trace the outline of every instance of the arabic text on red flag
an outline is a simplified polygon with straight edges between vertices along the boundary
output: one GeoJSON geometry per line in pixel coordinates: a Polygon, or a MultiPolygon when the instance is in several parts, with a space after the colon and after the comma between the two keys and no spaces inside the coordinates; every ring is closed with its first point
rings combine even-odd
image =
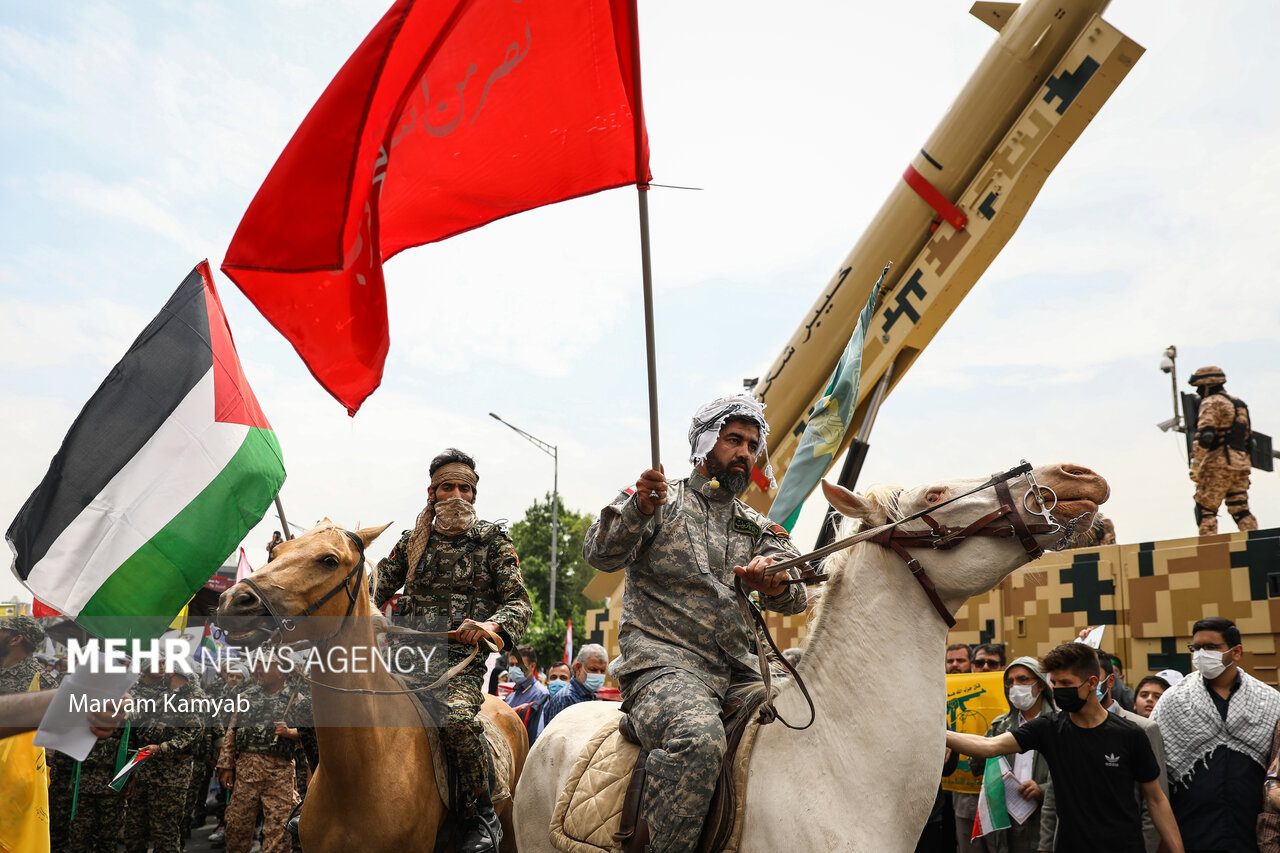
{"type": "Polygon", "coordinates": [[[297,351],[319,382],[353,414],[379,384],[389,344],[382,262],[406,248],[443,239],[521,211],[618,186],[648,183],[648,152],[638,86],[634,0],[450,0],[398,0],[360,45],[313,107],[259,189],[235,233],[222,268],[297,351]]]}

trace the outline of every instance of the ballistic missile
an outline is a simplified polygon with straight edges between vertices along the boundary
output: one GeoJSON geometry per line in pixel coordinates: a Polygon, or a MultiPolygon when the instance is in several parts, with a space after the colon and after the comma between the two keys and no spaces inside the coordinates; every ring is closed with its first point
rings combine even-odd
{"type": "MultiPolygon", "coordinates": [[[[997,38],[931,136],[913,156],[891,193],[753,392],[767,407],[769,456],[780,483],[809,417],[844,349],[886,260],[894,262],[880,293],[864,346],[858,401],[841,449],[847,448],[863,422],[875,417],[871,403],[883,378],[880,400],[891,391],[1014,233],[1050,173],[1145,50],[1101,18],[1108,0],[1030,0],[1024,3],[976,2],[969,12],[997,31],[997,38]]],[[[744,499],[759,511],[767,511],[776,493],[757,467],[744,499]]]]}

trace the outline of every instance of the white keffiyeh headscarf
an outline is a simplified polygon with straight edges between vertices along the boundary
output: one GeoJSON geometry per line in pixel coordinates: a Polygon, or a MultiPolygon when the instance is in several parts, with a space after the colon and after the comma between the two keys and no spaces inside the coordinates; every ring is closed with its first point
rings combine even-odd
{"type": "Polygon", "coordinates": [[[770,429],[763,415],[765,405],[745,393],[731,396],[718,398],[700,407],[693,417],[688,435],[691,448],[690,462],[696,465],[704,461],[714,446],[724,425],[730,420],[741,420],[754,423],[760,430],[760,446],[755,459],[763,453],[765,457],[764,474],[768,478],[771,489],[777,486],[767,453],[767,437],[770,429]]]}
{"type": "Polygon", "coordinates": [[[1264,767],[1268,764],[1272,736],[1280,719],[1280,692],[1240,670],[1241,684],[1230,699],[1225,727],[1200,672],[1193,672],[1174,685],[1162,695],[1151,714],[1151,720],[1159,726],[1164,741],[1168,778],[1184,785],[1189,782],[1198,764],[1207,760],[1219,747],[1224,746],[1248,756],[1264,767]]]}

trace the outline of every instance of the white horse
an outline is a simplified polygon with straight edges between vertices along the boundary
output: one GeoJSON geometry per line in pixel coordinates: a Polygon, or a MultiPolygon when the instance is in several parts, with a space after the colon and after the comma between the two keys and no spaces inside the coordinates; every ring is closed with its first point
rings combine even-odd
{"type": "MultiPolygon", "coordinates": [[[[831,574],[798,671],[810,689],[817,718],[808,730],[792,731],[777,723],[760,727],[750,758],[741,853],[844,851],[887,853],[913,851],[936,794],[944,756],[946,623],[897,552],[868,540],[830,557],[825,567],[831,574]]],[[[586,740],[620,713],[613,703],[591,702],[573,706],[558,715],[533,745],[516,794],[514,820],[519,850],[525,853],[552,851],[548,829],[557,798],[586,740]]],[[[1031,558],[1018,537],[975,536],[947,551],[910,543],[906,546],[932,580],[944,608],[953,614],[969,597],[986,592],[1031,558]]],[[[883,490],[863,496],[823,483],[827,499],[843,514],[875,527],[924,510],[981,485],[983,480],[951,480],[898,491],[883,490]]],[[[1033,469],[1036,480],[1058,494],[1052,517],[1063,526],[1085,529],[1110,490],[1103,478],[1081,466],[1065,464],[1033,469]]],[[[1001,502],[989,487],[928,514],[938,524],[960,530],[995,510],[1001,502]]],[[[809,710],[794,682],[786,681],[778,689],[775,705],[786,721],[803,725],[809,710]]],[[[1012,503],[1025,522],[1044,522],[1027,510],[1037,508],[1029,485],[1011,485],[1012,503]]],[[[1048,548],[1064,537],[1062,532],[1035,534],[1037,544],[1048,548]]],[[[928,530],[923,520],[909,522],[898,529],[928,530]]],[[[1007,517],[993,524],[1012,532],[1007,517]]]]}

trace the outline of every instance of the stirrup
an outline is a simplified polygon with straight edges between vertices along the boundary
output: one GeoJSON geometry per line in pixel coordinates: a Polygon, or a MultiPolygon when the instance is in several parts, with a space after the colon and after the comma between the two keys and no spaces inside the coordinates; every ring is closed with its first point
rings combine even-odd
{"type": "Polygon", "coordinates": [[[459,853],[497,853],[503,835],[502,829],[489,794],[487,790],[475,798],[476,816],[467,823],[457,849],[459,853]]]}

